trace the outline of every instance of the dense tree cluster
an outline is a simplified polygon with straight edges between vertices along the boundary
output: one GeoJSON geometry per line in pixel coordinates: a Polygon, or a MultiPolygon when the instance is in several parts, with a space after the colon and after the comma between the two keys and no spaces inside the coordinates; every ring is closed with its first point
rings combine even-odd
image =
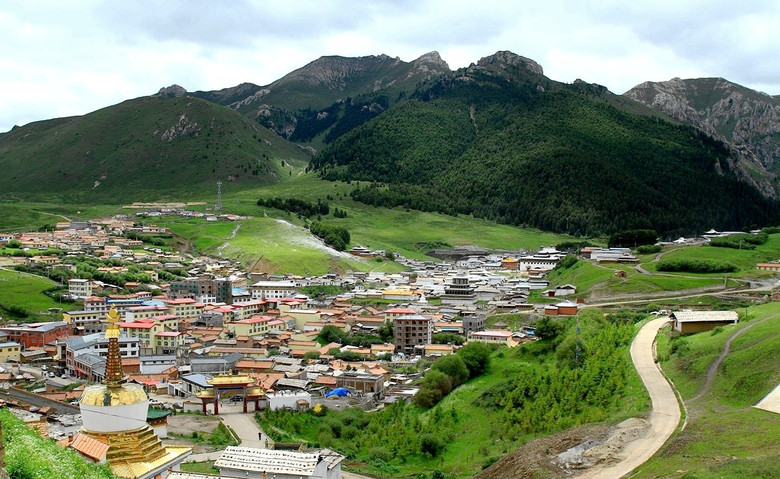
{"type": "Polygon", "coordinates": [[[300,216],[308,218],[318,215],[326,215],[330,213],[329,205],[318,199],[316,204],[295,198],[288,198],[284,199],[279,197],[265,199],[261,198],[257,200],[257,205],[261,207],[273,208],[294,213],[300,216]]]}
{"type": "Polygon", "coordinates": [[[657,265],[658,271],[673,272],[706,273],[725,273],[734,272],[738,269],[735,265],[730,263],[704,259],[682,258],[677,259],[672,258],[660,261],[657,265]]]}
{"type": "Polygon", "coordinates": [[[710,242],[710,246],[738,249],[754,249],[758,246],[764,244],[768,241],[768,234],[762,232],[758,234],[734,234],[723,237],[712,238],[710,242]]]}
{"type": "Polygon", "coordinates": [[[326,243],[338,251],[344,251],[351,240],[350,234],[346,228],[342,226],[331,225],[315,221],[309,227],[311,233],[320,238],[326,243]]]}
{"type": "Polygon", "coordinates": [[[634,248],[645,245],[652,245],[657,241],[658,237],[657,231],[649,229],[641,229],[639,230],[631,230],[615,233],[609,237],[608,244],[609,248],[618,247],[624,247],[634,248]]]}
{"type": "Polygon", "coordinates": [[[369,180],[351,193],[353,199],[369,204],[454,214],[470,214],[508,224],[537,226],[542,229],[590,236],[630,229],[654,229],[669,237],[701,232],[710,227],[735,228],[775,222],[778,218],[779,204],[763,197],[756,189],[738,180],[729,167],[727,146],[687,126],[674,125],[654,117],[639,116],[620,110],[599,97],[598,92],[552,83],[542,91],[538,87],[542,77],[526,82],[474,73],[470,81],[440,79],[376,118],[342,136],[313,158],[310,166],[328,180],[369,180]]]}
{"type": "MultiPolygon", "coordinates": [[[[633,325],[606,319],[595,313],[580,317],[581,333],[571,323],[565,336],[555,347],[555,364],[522,364],[516,373],[480,396],[479,403],[485,407],[493,408],[503,417],[502,435],[513,437],[535,432],[548,431],[553,424],[558,428],[564,428],[580,423],[604,420],[605,412],[616,403],[627,382],[626,372],[630,369],[630,360],[626,350],[633,336],[633,325]]],[[[544,343],[533,346],[543,347],[544,343]]]]}

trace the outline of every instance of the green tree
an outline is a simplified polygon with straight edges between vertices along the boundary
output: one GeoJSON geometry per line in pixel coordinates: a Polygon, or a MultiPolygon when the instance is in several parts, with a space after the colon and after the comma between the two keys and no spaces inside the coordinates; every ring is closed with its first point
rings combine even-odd
{"type": "Polygon", "coordinates": [[[435,371],[440,371],[448,376],[452,383],[452,387],[454,388],[465,382],[469,379],[470,372],[462,358],[456,355],[448,355],[440,358],[433,364],[432,369],[428,374],[435,371]]]}
{"type": "Polygon", "coordinates": [[[472,378],[479,376],[489,367],[491,351],[491,347],[485,343],[477,342],[471,342],[462,348],[457,352],[457,356],[461,358],[465,364],[469,372],[469,377],[472,378]]]}

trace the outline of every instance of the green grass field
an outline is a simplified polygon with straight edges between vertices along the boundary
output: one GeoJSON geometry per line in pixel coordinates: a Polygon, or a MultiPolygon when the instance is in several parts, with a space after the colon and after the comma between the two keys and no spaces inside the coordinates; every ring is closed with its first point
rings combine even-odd
{"type": "Polygon", "coordinates": [[[677,386],[688,408],[688,423],[685,429],[677,434],[649,461],[631,477],[652,478],[658,477],[699,479],[742,478],[780,478],[780,415],[751,407],[780,383],[780,371],[777,367],[777,356],[780,349],[780,303],[769,303],[748,308],[748,320],[710,332],[704,332],[671,340],[664,334],[659,335],[658,352],[665,372],[677,386]],[[702,388],[708,367],[721,352],[727,339],[740,329],[751,324],[757,324],[732,342],[730,352],[721,364],[713,383],[701,399],[690,401],[702,388]]]}
{"type": "MultiPolygon", "coordinates": [[[[326,417],[320,418],[308,413],[275,414],[263,424],[266,431],[278,440],[296,442],[305,441],[336,449],[350,456],[349,470],[378,477],[411,478],[421,471],[442,470],[451,478],[466,478],[528,441],[568,427],[593,421],[618,422],[646,411],[649,405],[648,396],[630,362],[627,341],[638,327],[619,325],[625,337],[616,353],[622,359],[614,363],[611,372],[621,371],[621,386],[617,392],[613,388],[606,394],[608,405],[597,407],[585,401],[580,402],[575,413],[557,422],[549,410],[534,409],[533,404],[543,399],[528,399],[520,416],[514,415],[508,406],[495,408],[486,404],[486,394],[499,394],[512,378],[550,374],[554,376],[567,367],[560,362],[555,346],[548,341],[527,344],[511,350],[503,348],[493,354],[488,372],[460,386],[447,396],[434,409],[422,410],[412,406],[390,410],[390,424],[382,425],[371,422],[360,414],[343,413],[328,411],[326,417]],[[402,427],[412,426],[422,435],[428,434],[430,425],[436,425],[439,437],[446,438],[444,450],[439,455],[413,454],[400,459],[392,453],[396,446],[392,423],[402,427]],[[522,416],[540,414],[543,431],[522,423],[522,416]],[[381,460],[366,459],[375,447],[391,454],[381,460]],[[341,423],[340,439],[330,433],[333,423],[341,423]],[[362,436],[356,431],[346,432],[357,423],[359,428],[368,432],[362,436]],[[451,424],[450,417],[454,418],[455,424],[451,424]]],[[[586,344],[602,343],[601,328],[610,328],[596,311],[582,315],[582,341],[586,344]]],[[[573,341],[573,322],[569,322],[569,327],[562,344],[573,341]]],[[[582,369],[583,378],[595,373],[591,362],[582,369]]],[[[563,396],[570,390],[564,387],[563,396]]]]}
{"type": "MultiPolygon", "coordinates": [[[[589,297],[596,298],[604,296],[627,294],[641,294],[724,285],[724,278],[711,275],[672,274],[644,274],[639,272],[630,265],[610,264],[594,264],[593,262],[581,260],[568,269],[552,271],[548,276],[552,287],[569,283],[577,285],[577,295],[581,297],[589,297]],[[625,272],[626,278],[620,278],[615,275],[619,269],[625,272]]],[[[729,286],[737,286],[736,282],[729,280],[729,286]]]]}
{"type": "Polygon", "coordinates": [[[59,284],[46,278],[10,270],[0,269],[0,305],[14,305],[23,308],[32,315],[27,319],[32,319],[39,314],[45,314],[49,308],[61,308],[69,306],[64,303],[59,303],[42,292],[47,289],[59,284]]]}
{"type": "MultiPolygon", "coordinates": [[[[740,271],[729,276],[771,276],[772,272],[760,272],[755,269],[756,263],[760,262],[775,261],[780,259],[780,234],[771,234],[767,243],[758,246],[753,250],[713,247],[707,245],[699,246],[693,246],[677,249],[664,255],[662,260],[671,259],[692,259],[711,260],[734,264],[740,271]]],[[[657,263],[644,264],[646,269],[655,271],[657,263]]]]}

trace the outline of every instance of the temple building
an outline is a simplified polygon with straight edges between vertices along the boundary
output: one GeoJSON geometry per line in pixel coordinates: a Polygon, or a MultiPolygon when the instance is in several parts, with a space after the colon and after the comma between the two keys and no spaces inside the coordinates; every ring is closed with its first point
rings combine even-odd
{"type": "Polygon", "coordinates": [[[118,339],[120,335],[119,325],[120,317],[116,310],[112,308],[107,315],[106,336],[109,340],[106,377],[102,384],[87,387],[81,396],[80,407],[83,423],[82,433],[110,445],[105,457],[113,473],[119,478],[164,479],[171,470],[178,470],[181,463],[193,451],[188,447],[164,447],[152,428],[147,422],[147,414],[149,406],[149,399],[141,384],[126,384],[123,373],[118,339]]]}

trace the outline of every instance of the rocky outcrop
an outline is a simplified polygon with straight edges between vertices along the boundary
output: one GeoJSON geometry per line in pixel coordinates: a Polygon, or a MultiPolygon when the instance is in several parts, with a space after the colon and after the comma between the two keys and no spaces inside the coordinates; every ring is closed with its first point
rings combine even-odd
{"type": "Polygon", "coordinates": [[[741,86],[721,78],[681,79],[675,78],[665,82],[645,82],[626,92],[625,96],[658,110],[682,122],[687,123],[702,131],[727,143],[731,148],[734,171],[743,179],[755,185],[765,196],[778,197],[775,171],[780,171],[780,101],[776,98],[741,86]]]}
{"type": "Polygon", "coordinates": [[[173,98],[186,96],[188,93],[186,89],[176,84],[166,87],[161,88],[158,92],[156,96],[161,96],[173,98]]]}
{"type": "Polygon", "coordinates": [[[483,67],[494,64],[503,65],[501,64],[523,67],[539,75],[543,75],[543,67],[533,60],[516,54],[509,51],[499,51],[494,54],[480,59],[476,66],[483,67]]]}
{"type": "Polygon", "coordinates": [[[201,128],[197,122],[192,121],[184,114],[182,114],[177,123],[162,133],[161,138],[164,141],[169,143],[173,141],[177,138],[186,136],[193,137],[197,137],[201,130],[201,128]]]}

